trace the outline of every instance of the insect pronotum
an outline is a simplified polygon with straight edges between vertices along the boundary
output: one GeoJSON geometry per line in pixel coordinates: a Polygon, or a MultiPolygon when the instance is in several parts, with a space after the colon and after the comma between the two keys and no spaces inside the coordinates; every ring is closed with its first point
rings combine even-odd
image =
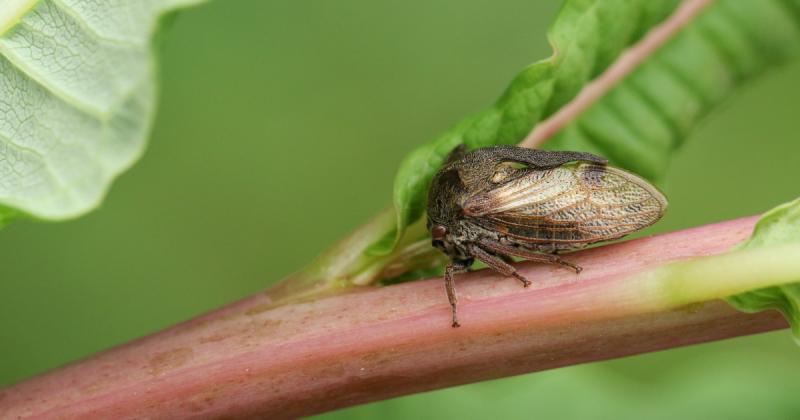
{"type": "Polygon", "coordinates": [[[511,265],[512,257],[558,265],[580,272],[582,268],[561,258],[558,253],[579,249],[594,243],[617,239],[655,223],[665,213],[667,201],[663,194],[641,177],[608,165],[606,159],[589,153],[535,150],[511,146],[496,146],[467,151],[463,145],[450,152],[446,162],[433,178],[428,195],[428,228],[432,237],[432,244],[451,258],[445,272],[445,285],[452,312],[452,327],[459,327],[454,275],[469,268],[476,259],[503,275],[518,278],[526,288],[531,283],[511,265]]]}

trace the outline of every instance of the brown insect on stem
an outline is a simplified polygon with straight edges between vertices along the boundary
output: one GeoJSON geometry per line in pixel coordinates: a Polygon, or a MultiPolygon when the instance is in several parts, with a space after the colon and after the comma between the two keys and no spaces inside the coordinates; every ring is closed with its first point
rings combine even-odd
{"type": "Polygon", "coordinates": [[[582,268],[561,258],[558,253],[579,249],[591,244],[617,239],[651,225],[661,218],[667,208],[667,201],[663,194],[641,177],[608,165],[606,159],[589,153],[536,150],[511,146],[496,146],[467,151],[463,145],[451,152],[446,162],[433,178],[428,197],[428,228],[431,233],[433,245],[451,258],[445,276],[446,290],[452,309],[452,325],[457,328],[457,298],[453,275],[469,268],[476,259],[505,276],[518,278],[526,287],[531,283],[509,263],[511,256],[533,261],[559,265],[580,272],[582,268]]]}

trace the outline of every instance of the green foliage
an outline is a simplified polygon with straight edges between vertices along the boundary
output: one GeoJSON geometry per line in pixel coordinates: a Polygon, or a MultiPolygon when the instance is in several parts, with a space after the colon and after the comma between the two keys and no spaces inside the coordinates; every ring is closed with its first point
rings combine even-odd
{"type": "MultiPolygon", "coordinates": [[[[756,290],[730,297],[728,301],[737,309],[748,312],[756,312],[769,309],[776,309],[781,311],[791,324],[795,337],[800,338],[800,283],[790,283],[756,290]]],[[[739,246],[739,249],[748,249],[800,242],[800,198],[791,202],[779,206],[764,214],[758,222],[750,239],[739,246]]]]}
{"type": "Polygon", "coordinates": [[[733,89],[769,66],[797,56],[800,49],[800,2],[720,0],[678,34],[660,51],[619,84],[574,123],[558,134],[548,144],[549,148],[590,151],[605,156],[614,163],[653,179],[661,179],[665,174],[672,154],[681,144],[701,118],[728,96],[733,89]]]}
{"type": "MultiPolygon", "coordinates": [[[[672,153],[701,118],[730,93],[732,89],[769,66],[796,56],[800,47],[800,1],[764,1],[719,0],[587,112],[552,139],[547,148],[590,151],[607,157],[615,164],[632,170],[654,180],[664,175],[672,153]]],[[[492,108],[461,123],[432,142],[412,152],[403,162],[395,180],[394,201],[397,218],[396,242],[406,228],[423,214],[428,183],[447,153],[462,142],[471,148],[520,142],[537,122],[551,115],[576,95],[584,85],[603,71],[628,47],[675,9],[677,1],[639,1],[567,1],[548,33],[555,52],[552,57],[529,66],[515,80],[492,108]]],[[[371,252],[390,252],[392,242],[385,239],[371,248],[371,252]]]]}
{"type": "Polygon", "coordinates": [[[156,95],[155,66],[150,44],[159,26],[159,19],[174,9],[202,2],[202,0],[160,0],[140,2],[101,2],[81,0],[20,0],[3,6],[0,10],[0,222],[16,213],[24,213],[43,219],[60,219],[77,216],[99,205],[113,179],[131,165],[142,154],[153,119],[156,95]]]}
{"type": "MultiPolygon", "coordinates": [[[[547,53],[536,40],[553,13],[554,2],[515,0],[502,2],[460,1],[457,14],[450,2],[313,2],[246,0],[214,3],[180,15],[161,60],[163,101],[148,157],[121,181],[100,211],[63,225],[16,223],[0,235],[1,296],[0,315],[0,387],[135,338],[255,292],[297,268],[385,204],[387,184],[400,153],[435,127],[480,106],[520,64],[547,53]],[[387,85],[386,74],[398,75],[387,85]]],[[[394,399],[328,415],[332,418],[480,417],[523,418],[732,418],[789,419],[799,412],[795,374],[800,368],[797,351],[784,331],[560,369],[394,399]]],[[[800,152],[795,117],[800,89],[800,63],[795,62],[744,89],[697,128],[697,140],[677,154],[665,182],[671,210],[649,233],[665,232],[755,213],[798,195],[793,170],[800,152]]]]}
{"type": "MultiPolygon", "coordinates": [[[[491,108],[476,116],[466,119],[433,141],[412,152],[402,163],[395,180],[394,199],[398,229],[396,242],[406,228],[423,214],[427,188],[433,175],[450,151],[459,144],[464,143],[471,149],[495,144],[515,144],[529,133],[537,122],[551,115],[575,96],[587,82],[599,74],[626,48],[640,39],[648,29],[662,20],[675,8],[678,2],[673,0],[653,0],[610,1],[566,1],[548,33],[554,52],[550,58],[532,64],[520,73],[491,108]]],[[[391,247],[382,247],[384,253],[391,251],[391,247]]],[[[382,244],[394,245],[384,240],[382,244]]]]}

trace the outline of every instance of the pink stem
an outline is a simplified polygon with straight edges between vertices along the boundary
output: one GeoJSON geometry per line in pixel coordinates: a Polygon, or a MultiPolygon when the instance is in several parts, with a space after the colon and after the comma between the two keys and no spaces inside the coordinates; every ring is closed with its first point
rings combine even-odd
{"type": "Polygon", "coordinates": [[[535,286],[524,290],[515,279],[505,279],[485,270],[458,277],[461,329],[449,327],[450,312],[440,278],[381,288],[365,288],[349,293],[291,305],[273,306],[266,294],[259,294],[161,332],[99,354],[0,391],[0,418],[78,418],[297,417],[390,397],[466,383],[783,328],[788,325],[778,313],[768,312],[752,315],[737,312],[719,300],[681,308],[656,308],[641,304],[642,298],[624,287],[629,275],[667,262],[724,252],[749,236],[756,218],[752,217],[596,248],[569,255],[569,259],[585,267],[580,275],[555,267],[522,262],[518,269],[535,281],[535,286]]]}
{"type": "Polygon", "coordinates": [[[574,99],[549,118],[536,125],[535,129],[518,145],[523,147],[536,148],[549,139],[585,111],[659,49],[677,33],[693,20],[702,11],[715,0],[684,0],[678,9],[665,21],[651,30],[644,38],[626,51],[602,74],[596,79],[584,87],[574,99]]]}

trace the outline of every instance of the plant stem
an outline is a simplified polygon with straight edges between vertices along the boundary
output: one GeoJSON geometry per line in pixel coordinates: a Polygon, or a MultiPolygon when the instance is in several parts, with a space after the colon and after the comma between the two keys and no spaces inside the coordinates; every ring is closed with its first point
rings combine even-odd
{"type": "Polygon", "coordinates": [[[689,269],[678,270],[680,276],[656,275],[664,263],[723,253],[748,237],[757,218],[748,218],[600,247],[567,256],[585,268],[579,276],[560,268],[521,262],[517,267],[536,283],[525,290],[513,279],[503,279],[487,269],[457,277],[462,328],[449,327],[449,308],[440,278],[380,288],[360,288],[348,293],[291,305],[276,306],[262,293],[195,319],[0,391],[0,419],[33,416],[76,418],[292,417],[308,415],[366,402],[455,385],[783,328],[788,325],[778,313],[743,314],[703,290],[698,301],[690,292],[677,298],[669,293],[671,286],[718,281],[719,274],[689,269]]]}

